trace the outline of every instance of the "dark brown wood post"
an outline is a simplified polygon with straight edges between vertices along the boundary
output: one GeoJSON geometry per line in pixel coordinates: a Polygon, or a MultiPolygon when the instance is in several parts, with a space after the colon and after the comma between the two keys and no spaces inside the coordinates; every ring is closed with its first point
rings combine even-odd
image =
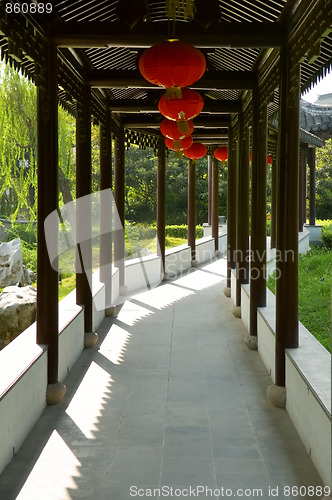
{"type": "Polygon", "coordinates": [[[158,151],[158,160],[157,183],[157,238],[158,240],[157,251],[162,260],[163,272],[165,272],[165,196],[166,174],[166,150],[164,141],[162,138],[159,140],[158,151]]]}
{"type": "Polygon", "coordinates": [[[274,155],[272,156],[271,177],[271,249],[275,248],[276,246],[276,197],[277,179],[276,168],[277,170],[276,163],[276,159],[274,155]]]}
{"type": "Polygon", "coordinates": [[[193,263],[195,261],[196,251],[195,247],[196,235],[196,172],[196,162],[190,158],[188,161],[188,244],[191,248],[191,259],[193,263]]]}
{"type": "Polygon", "coordinates": [[[219,187],[219,166],[217,158],[212,158],[212,200],[211,207],[212,211],[211,216],[211,221],[212,237],[215,241],[215,251],[217,251],[219,247],[219,187]]]}
{"type": "Polygon", "coordinates": [[[211,206],[212,198],[212,156],[210,155],[208,155],[208,224],[211,225],[211,216],[212,210],[211,206]]]}
{"type": "Polygon", "coordinates": [[[276,386],[285,386],[285,349],[298,347],[298,229],[299,207],[299,119],[300,93],[300,66],[297,62],[291,61],[289,47],[286,45],[281,48],[280,55],[280,85],[279,92],[280,96],[279,113],[278,148],[277,184],[277,208],[276,245],[277,255],[276,278],[276,386]]]}
{"type": "Polygon", "coordinates": [[[92,185],[91,156],[91,89],[85,85],[82,89],[81,99],[77,104],[76,131],[76,197],[78,201],[76,209],[76,235],[77,239],[76,260],[78,266],[78,271],[76,275],[76,302],[84,307],[84,328],[86,333],[91,332],[93,328],[92,321],[92,292],[91,288],[92,282],[92,232],[91,228],[92,222],[92,216],[91,211],[92,205],[91,201],[92,185]]]}
{"type": "Polygon", "coordinates": [[[315,225],[316,209],[315,199],[316,189],[315,175],[316,173],[316,148],[308,148],[308,158],[310,177],[310,192],[309,205],[310,209],[309,222],[310,225],[315,225]]]}
{"type": "MultiPolygon", "coordinates": [[[[47,216],[58,209],[58,89],[57,66],[57,49],[49,42],[47,55],[46,78],[37,88],[37,100],[38,168],[38,224],[37,229],[38,235],[37,260],[37,343],[48,345],[48,385],[56,384],[58,380],[58,259],[51,263],[48,255],[44,227],[44,222],[47,216]]],[[[54,228],[47,228],[52,237],[52,242],[48,241],[52,248],[57,248],[58,242],[58,227],[55,219],[53,220],[54,228]]]]}
{"type": "Polygon", "coordinates": [[[249,283],[249,206],[249,131],[248,126],[245,126],[243,113],[239,113],[239,157],[237,177],[237,215],[236,238],[236,306],[241,307],[241,284],[249,283]]]}
{"type": "Polygon", "coordinates": [[[236,244],[236,171],[237,173],[236,165],[235,146],[233,128],[229,126],[228,139],[228,174],[227,181],[228,185],[227,208],[227,288],[231,289],[231,269],[235,269],[235,255],[234,255],[236,244]]]}
{"type": "Polygon", "coordinates": [[[125,207],[124,201],[125,193],[125,159],[124,136],[124,130],[122,126],[119,129],[118,136],[115,142],[115,164],[114,173],[115,177],[114,182],[114,198],[120,221],[124,231],[116,231],[114,235],[114,261],[115,265],[119,270],[119,274],[120,286],[124,286],[124,282],[125,278],[124,273],[124,265],[125,243],[124,235],[125,215],[124,211],[125,207]]]}
{"type": "MultiPolygon", "coordinates": [[[[266,306],[266,220],[267,156],[267,107],[261,100],[259,93],[259,89],[254,89],[253,94],[253,138],[251,180],[251,246],[250,277],[250,336],[257,337],[257,307],[266,306]]],[[[249,342],[247,347],[254,348],[258,347],[256,342],[249,342]]]]}
{"type": "Polygon", "coordinates": [[[113,258],[112,253],[112,203],[113,199],[112,192],[112,146],[110,120],[110,114],[106,109],[104,119],[100,126],[100,187],[101,191],[100,204],[100,281],[105,283],[105,306],[107,312],[112,304],[112,262],[113,258]]]}

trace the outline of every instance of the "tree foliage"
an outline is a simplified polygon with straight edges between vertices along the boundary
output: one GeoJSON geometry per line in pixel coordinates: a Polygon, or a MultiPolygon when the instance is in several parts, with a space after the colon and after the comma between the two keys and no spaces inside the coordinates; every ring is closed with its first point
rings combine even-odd
{"type": "Polygon", "coordinates": [[[326,141],[324,147],[320,148],[316,150],[316,216],[320,219],[332,219],[332,138],[326,141]]]}

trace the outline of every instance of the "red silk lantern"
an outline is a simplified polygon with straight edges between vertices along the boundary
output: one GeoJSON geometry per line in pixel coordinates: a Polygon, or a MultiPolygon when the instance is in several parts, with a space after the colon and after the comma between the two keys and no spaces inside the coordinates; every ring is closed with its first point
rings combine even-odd
{"type": "Polygon", "coordinates": [[[184,154],[187,158],[191,159],[196,160],[205,156],[207,152],[207,148],[204,144],[200,143],[193,143],[188,149],[184,150],[184,154]]]}
{"type": "Polygon", "coordinates": [[[165,118],[166,119],[163,119],[160,125],[160,130],[161,132],[164,136],[174,140],[179,140],[183,139],[188,136],[192,133],[194,128],[192,120],[187,122],[188,126],[187,131],[179,131],[177,124],[177,122],[169,120],[165,118]]]}
{"type": "Polygon", "coordinates": [[[272,164],[273,160],[272,155],[267,155],[267,164],[270,165],[272,164]]]}
{"type": "Polygon", "coordinates": [[[222,161],[226,161],[228,158],[228,150],[227,146],[220,146],[222,147],[218,147],[214,152],[214,156],[217,160],[222,161]]]}
{"type": "Polygon", "coordinates": [[[173,140],[167,137],[165,137],[165,145],[170,149],[171,149],[175,151],[181,151],[187,149],[192,145],[193,141],[193,139],[191,135],[188,136],[181,140],[173,140]]]}
{"type": "Polygon", "coordinates": [[[182,98],[176,98],[172,97],[168,99],[165,93],[159,101],[158,108],[161,114],[165,117],[171,120],[190,120],[196,117],[202,110],[204,106],[204,102],[201,94],[193,90],[186,88],[182,88],[182,98]]]}
{"type": "Polygon", "coordinates": [[[191,85],[199,79],[204,74],[206,67],[206,61],[202,52],[193,46],[179,41],[178,39],[173,41],[166,41],[155,45],[146,50],[139,59],[139,69],[143,77],[148,81],[154,84],[168,88],[177,87],[186,87],[191,85]]]}

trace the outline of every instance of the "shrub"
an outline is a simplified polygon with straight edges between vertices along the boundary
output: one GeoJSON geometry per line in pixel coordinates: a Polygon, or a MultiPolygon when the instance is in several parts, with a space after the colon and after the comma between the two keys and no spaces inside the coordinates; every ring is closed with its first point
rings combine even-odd
{"type": "Polygon", "coordinates": [[[322,226],[322,230],[321,234],[322,240],[324,246],[330,249],[332,248],[332,221],[331,219],[321,220],[317,219],[316,222],[317,225],[321,225],[322,226]]]}
{"type": "MultiPolygon", "coordinates": [[[[188,230],[188,226],[186,225],[168,225],[166,226],[165,227],[165,232],[166,236],[186,239],[187,238],[188,230]]],[[[203,237],[203,227],[201,226],[196,226],[196,238],[200,238],[203,237]]]]}

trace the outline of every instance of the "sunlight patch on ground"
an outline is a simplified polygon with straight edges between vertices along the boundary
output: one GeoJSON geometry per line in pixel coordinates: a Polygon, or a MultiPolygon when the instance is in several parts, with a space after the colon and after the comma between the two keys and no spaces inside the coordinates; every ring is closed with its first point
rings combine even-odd
{"type": "Polygon", "coordinates": [[[93,361],[92,362],[73,397],[66,411],[68,415],[75,423],[88,439],[94,439],[94,432],[98,431],[98,418],[101,414],[105,403],[111,392],[110,388],[113,380],[110,374],[93,361]]]}
{"type": "Polygon", "coordinates": [[[209,287],[213,286],[221,282],[222,278],[221,277],[203,270],[196,270],[196,271],[180,278],[174,281],[174,284],[188,288],[194,290],[202,290],[209,287]]]}
{"type": "Polygon", "coordinates": [[[131,334],[124,329],[117,325],[113,324],[101,345],[98,352],[113,363],[119,365],[123,360],[123,354],[130,339],[131,334]]]}
{"type": "Polygon", "coordinates": [[[116,318],[123,323],[128,324],[126,325],[132,326],[138,321],[154,313],[150,310],[141,306],[130,301],[126,301],[123,305],[116,318]]]}
{"type": "Polygon", "coordinates": [[[70,498],[66,489],[77,489],[77,485],[74,478],[79,476],[79,468],[81,464],[62,438],[55,429],[43,449],[18,496],[16,498],[20,500],[24,500],[41,498],[58,499],[65,499],[70,498]],[[36,491],[37,484],[40,491],[36,491]]]}
{"type": "Polygon", "coordinates": [[[203,270],[212,273],[216,274],[222,277],[227,277],[227,260],[226,258],[222,258],[209,264],[204,266],[203,270]]]}
{"type": "Polygon", "coordinates": [[[194,295],[194,292],[177,287],[170,284],[165,284],[165,285],[143,293],[135,295],[135,299],[152,307],[159,310],[171,305],[175,302],[191,295],[194,295]]]}

